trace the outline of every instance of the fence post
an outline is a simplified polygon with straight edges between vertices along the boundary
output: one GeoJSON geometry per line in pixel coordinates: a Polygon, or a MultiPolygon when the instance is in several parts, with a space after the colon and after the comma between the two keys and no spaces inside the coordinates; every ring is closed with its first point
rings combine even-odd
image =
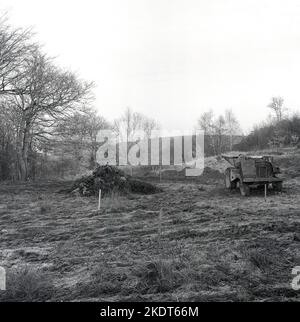
{"type": "Polygon", "coordinates": [[[265,184],[264,195],[265,200],[266,202],[267,194],[267,184],[265,184]]]}
{"type": "Polygon", "coordinates": [[[101,189],[99,189],[98,205],[98,211],[100,211],[101,205],[101,189]]]}

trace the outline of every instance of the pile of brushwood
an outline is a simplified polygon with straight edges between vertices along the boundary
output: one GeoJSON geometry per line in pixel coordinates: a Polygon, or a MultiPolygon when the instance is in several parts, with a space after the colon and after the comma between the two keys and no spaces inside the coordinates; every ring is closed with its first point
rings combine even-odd
{"type": "Polygon", "coordinates": [[[89,196],[98,195],[100,188],[102,195],[109,195],[113,193],[129,193],[152,194],[157,193],[162,191],[160,188],[148,182],[147,182],[127,176],[124,172],[115,166],[106,165],[104,166],[99,166],[95,169],[91,175],[81,177],[81,178],[75,181],[70,190],[71,193],[77,193],[83,196],[89,196]]]}

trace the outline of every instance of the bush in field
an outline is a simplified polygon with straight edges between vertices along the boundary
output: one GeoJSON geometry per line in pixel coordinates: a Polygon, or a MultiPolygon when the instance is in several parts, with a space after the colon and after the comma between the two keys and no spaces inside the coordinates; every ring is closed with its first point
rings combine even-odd
{"type": "Polygon", "coordinates": [[[139,281],[137,285],[137,289],[143,293],[155,293],[159,292],[162,293],[171,291],[182,285],[184,279],[180,272],[177,268],[172,261],[160,260],[155,260],[141,265],[137,268],[135,273],[139,281]]]}
{"type": "Polygon", "coordinates": [[[6,288],[7,290],[0,293],[0,302],[41,302],[46,301],[51,299],[55,291],[55,289],[52,283],[47,274],[41,272],[27,267],[16,269],[9,271],[8,270],[6,288]]]}
{"type": "Polygon", "coordinates": [[[90,281],[86,284],[78,284],[76,291],[78,292],[78,296],[89,297],[95,297],[102,296],[106,294],[111,295],[119,293],[121,291],[124,280],[126,280],[127,276],[119,272],[108,264],[105,260],[104,262],[98,264],[98,267],[92,272],[90,281]]]}

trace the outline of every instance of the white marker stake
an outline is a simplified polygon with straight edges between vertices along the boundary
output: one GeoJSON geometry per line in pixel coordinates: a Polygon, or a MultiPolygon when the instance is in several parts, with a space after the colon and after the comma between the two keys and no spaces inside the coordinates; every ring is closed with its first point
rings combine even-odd
{"type": "Polygon", "coordinates": [[[98,211],[100,211],[101,205],[101,189],[99,189],[99,193],[98,206],[98,211]]]}
{"type": "Polygon", "coordinates": [[[267,184],[265,184],[265,200],[266,202],[267,194],[267,184]]]}
{"type": "Polygon", "coordinates": [[[6,272],[4,268],[0,266],[0,291],[5,291],[6,289],[6,272]]]}

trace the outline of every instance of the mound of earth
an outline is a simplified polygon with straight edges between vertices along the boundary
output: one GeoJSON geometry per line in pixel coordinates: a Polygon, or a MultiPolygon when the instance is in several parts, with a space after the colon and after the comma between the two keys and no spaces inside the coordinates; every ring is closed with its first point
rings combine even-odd
{"type": "Polygon", "coordinates": [[[222,173],[218,170],[214,169],[210,167],[205,167],[203,172],[202,177],[206,179],[218,180],[222,180],[224,178],[224,174],[222,173]]]}
{"type": "Polygon", "coordinates": [[[122,193],[126,193],[130,192],[134,193],[149,194],[157,193],[162,191],[160,188],[148,182],[133,178],[127,175],[121,170],[114,166],[107,165],[103,166],[99,166],[95,169],[91,175],[81,177],[81,178],[75,181],[69,192],[78,193],[84,196],[89,196],[98,195],[99,189],[101,189],[102,195],[108,195],[114,192],[122,193]]]}
{"type": "Polygon", "coordinates": [[[276,158],[276,164],[280,167],[283,174],[285,176],[289,178],[295,178],[300,177],[300,154],[298,150],[293,150],[295,151],[289,151],[286,153],[281,155],[276,158]]]}

